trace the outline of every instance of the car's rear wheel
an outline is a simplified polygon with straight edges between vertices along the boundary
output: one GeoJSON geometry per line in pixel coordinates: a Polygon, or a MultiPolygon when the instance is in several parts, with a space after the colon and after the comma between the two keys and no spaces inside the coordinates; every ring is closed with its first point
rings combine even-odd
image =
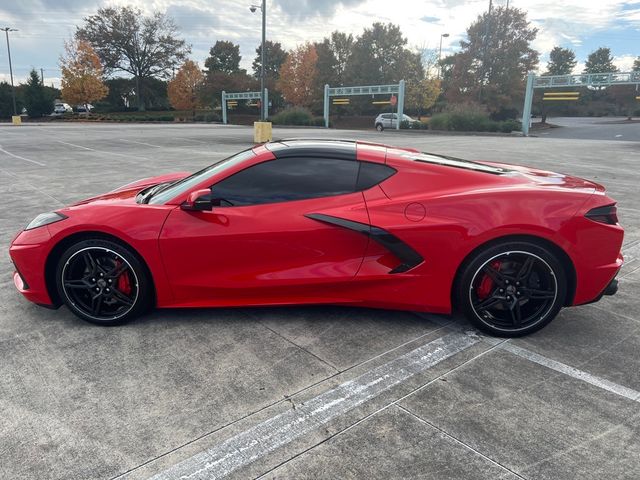
{"type": "Polygon", "coordinates": [[[383,125],[379,123],[377,124],[376,125],[376,130],[380,132],[382,132],[384,129],[383,125]]]}
{"type": "Polygon", "coordinates": [[[480,251],[463,269],[457,285],[456,297],[463,312],[470,322],[485,332],[500,336],[513,337],[528,334],[540,329],[553,320],[564,304],[567,293],[566,275],[561,263],[553,253],[541,244],[520,241],[498,244],[480,251]]]}
{"type": "Polygon", "coordinates": [[[60,297],[71,311],[79,317],[89,322],[101,325],[116,325],[124,323],[139,315],[149,307],[152,296],[152,284],[145,267],[133,252],[128,248],[112,241],[101,239],[92,239],[78,242],[67,249],[61,257],[56,270],[56,284],[60,297]]]}

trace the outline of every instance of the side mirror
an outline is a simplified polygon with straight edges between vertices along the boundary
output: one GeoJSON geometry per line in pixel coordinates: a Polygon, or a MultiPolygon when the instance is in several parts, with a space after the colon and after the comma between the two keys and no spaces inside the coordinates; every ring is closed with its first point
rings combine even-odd
{"type": "Polygon", "coordinates": [[[190,193],[186,201],[181,204],[181,209],[188,211],[211,211],[213,207],[212,195],[210,189],[200,189],[202,190],[197,190],[190,193]]]}

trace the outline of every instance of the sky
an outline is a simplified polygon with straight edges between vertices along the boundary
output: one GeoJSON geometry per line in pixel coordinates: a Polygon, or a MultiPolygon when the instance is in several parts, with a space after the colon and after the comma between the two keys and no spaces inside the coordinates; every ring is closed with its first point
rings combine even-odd
{"type": "MultiPolygon", "coordinates": [[[[135,5],[145,12],[164,11],[174,18],[183,36],[192,47],[191,58],[202,66],[210,48],[217,40],[230,40],[240,45],[243,58],[241,66],[249,70],[261,35],[260,11],[253,14],[248,10],[252,0],[2,0],[0,7],[0,27],[8,26],[19,30],[10,34],[14,81],[19,83],[25,80],[31,68],[43,69],[45,84],[59,86],[59,57],[63,50],[63,42],[71,37],[83,18],[96,12],[99,7],[119,5],[135,5]]],[[[318,41],[336,30],[358,35],[375,21],[396,23],[400,26],[411,47],[438,49],[441,34],[448,33],[449,37],[443,39],[442,56],[455,52],[469,25],[488,8],[489,0],[326,0],[267,0],[267,39],[280,42],[288,49],[306,41],[318,41]]],[[[575,72],[580,72],[589,53],[599,47],[606,46],[611,48],[617,66],[622,70],[630,70],[633,60],[640,55],[640,0],[509,0],[509,5],[527,11],[529,20],[540,30],[533,45],[541,54],[541,71],[545,66],[549,52],[556,45],[573,49],[579,62],[575,72]]],[[[5,39],[0,37],[0,80],[10,80],[5,39]]],[[[493,0],[493,5],[505,5],[508,0],[493,0]]]]}

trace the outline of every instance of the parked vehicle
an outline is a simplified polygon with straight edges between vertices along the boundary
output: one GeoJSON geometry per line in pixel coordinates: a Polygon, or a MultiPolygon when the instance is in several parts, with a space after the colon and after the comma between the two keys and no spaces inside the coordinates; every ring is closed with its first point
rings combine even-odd
{"type": "Polygon", "coordinates": [[[341,304],[450,314],[455,307],[480,329],[497,335],[516,336],[536,331],[551,321],[563,307],[594,302],[617,291],[616,276],[622,265],[623,228],[618,224],[615,203],[599,184],[571,176],[489,161],[471,161],[364,142],[306,140],[282,140],[248,149],[190,175],[184,172],[143,179],[106,193],[36,217],[12,242],[9,253],[15,265],[14,284],[26,298],[42,306],[57,307],[64,304],[79,317],[96,324],[109,325],[126,322],[152,307],[219,307],[244,305],[341,304]]]}
{"type": "Polygon", "coordinates": [[[71,106],[69,104],[65,103],[55,103],[54,108],[54,113],[57,114],[71,113],[73,110],[71,106]]]}
{"type": "MultiPolygon", "coordinates": [[[[397,123],[398,115],[395,113],[384,113],[378,115],[373,123],[377,131],[382,131],[386,128],[391,128],[395,129],[397,127],[397,123]]],[[[403,114],[402,119],[403,121],[407,121],[411,123],[417,121],[411,117],[407,115],[403,114]]]]}
{"type": "Polygon", "coordinates": [[[83,105],[78,105],[75,107],[75,111],[79,113],[83,113],[88,112],[90,113],[93,109],[94,108],[92,104],[85,104],[87,105],[81,104],[83,105]]]}

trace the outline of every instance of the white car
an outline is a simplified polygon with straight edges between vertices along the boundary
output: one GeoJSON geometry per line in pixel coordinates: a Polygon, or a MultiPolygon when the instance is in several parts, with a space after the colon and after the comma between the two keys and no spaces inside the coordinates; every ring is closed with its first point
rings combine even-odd
{"type": "MultiPolygon", "coordinates": [[[[374,123],[375,127],[378,131],[382,131],[386,128],[396,128],[397,124],[398,115],[395,113],[384,113],[377,116],[374,123]]],[[[402,119],[403,121],[407,121],[411,123],[416,121],[416,120],[407,115],[403,114],[402,119]]]]}
{"type": "Polygon", "coordinates": [[[71,106],[69,104],[65,103],[55,103],[54,108],[54,113],[57,114],[71,113],[73,110],[71,106]]]}

